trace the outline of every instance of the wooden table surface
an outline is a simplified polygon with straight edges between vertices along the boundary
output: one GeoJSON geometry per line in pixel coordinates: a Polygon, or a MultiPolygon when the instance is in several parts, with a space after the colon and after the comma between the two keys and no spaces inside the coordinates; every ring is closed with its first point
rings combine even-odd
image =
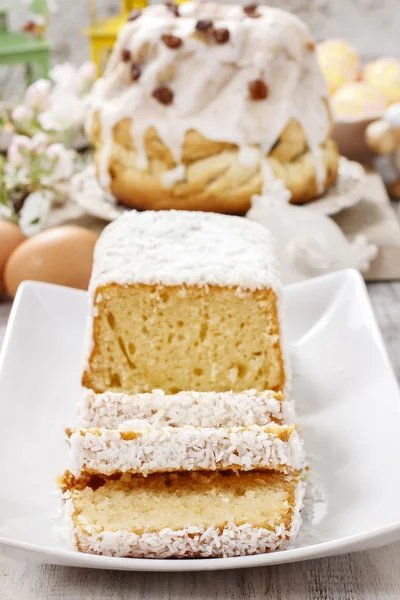
{"type": "MultiPolygon", "coordinates": [[[[223,599],[228,600],[258,600],[270,598],[276,600],[400,600],[400,542],[381,549],[300,563],[254,569],[219,572],[168,574],[103,571],[38,565],[12,561],[0,556],[0,600],[70,600],[74,599],[97,600],[169,600],[223,599]]],[[[378,321],[381,327],[397,377],[400,382],[400,283],[379,283],[368,286],[378,321]]],[[[2,338],[9,311],[10,305],[0,301],[0,343],[2,338]]]]}

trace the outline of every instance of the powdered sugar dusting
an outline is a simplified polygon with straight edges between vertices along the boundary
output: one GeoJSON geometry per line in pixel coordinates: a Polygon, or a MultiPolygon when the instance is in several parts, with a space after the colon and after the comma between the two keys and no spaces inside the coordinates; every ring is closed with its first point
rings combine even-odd
{"type": "Polygon", "coordinates": [[[122,215],[105,229],[96,245],[90,289],[92,295],[99,286],[114,283],[125,285],[144,284],[148,285],[161,284],[169,286],[182,285],[211,285],[240,288],[253,290],[265,288],[280,290],[279,270],[271,235],[266,228],[257,223],[238,217],[191,211],[150,211],[140,212],[132,211],[122,215]]]}

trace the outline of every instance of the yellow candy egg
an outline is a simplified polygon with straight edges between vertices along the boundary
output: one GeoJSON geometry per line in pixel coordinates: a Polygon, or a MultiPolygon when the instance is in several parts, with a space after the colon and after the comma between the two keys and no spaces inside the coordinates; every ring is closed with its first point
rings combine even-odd
{"type": "Polygon", "coordinates": [[[329,91],[332,94],[342,85],[356,80],[360,73],[361,68],[359,56],[357,52],[349,43],[344,40],[338,39],[329,39],[318,44],[317,49],[317,54],[319,63],[327,83],[329,91]]]}
{"type": "Polygon", "coordinates": [[[365,81],[379,89],[384,94],[388,104],[400,101],[400,60],[395,58],[385,57],[371,62],[366,65],[363,72],[363,77],[365,81]]]}
{"type": "Polygon", "coordinates": [[[382,115],[386,106],[386,99],[380,90],[369,84],[364,82],[354,82],[343,86],[335,92],[332,98],[332,105],[335,116],[342,118],[364,118],[382,115]]]}

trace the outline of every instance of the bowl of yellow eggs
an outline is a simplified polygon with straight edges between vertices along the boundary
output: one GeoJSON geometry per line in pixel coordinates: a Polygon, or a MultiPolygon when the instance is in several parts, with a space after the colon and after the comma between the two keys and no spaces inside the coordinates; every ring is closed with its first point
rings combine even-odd
{"type": "Polygon", "coordinates": [[[319,63],[326,80],[331,99],[331,103],[334,115],[334,137],[341,153],[351,159],[366,162],[373,160],[374,154],[365,141],[365,132],[369,124],[382,117],[389,106],[400,101],[400,59],[393,57],[382,57],[367,63],[363,64],[357,50],[347,41],[339,39],[327,39],[317,44],[317,52],[319,63]]]}

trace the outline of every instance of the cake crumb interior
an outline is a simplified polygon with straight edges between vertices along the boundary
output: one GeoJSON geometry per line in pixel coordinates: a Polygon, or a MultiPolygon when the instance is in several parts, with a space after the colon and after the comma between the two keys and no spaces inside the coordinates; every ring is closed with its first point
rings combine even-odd
{"type": "Polygon", "coordinates": [[[272,289],[250,290],[213,286],[195,286],[127,285],[109,284],[97,289],[97,315],[94,319],[93,331],[94,345],[88,368],[83,377],[83,384],[97,392],[110,390],[138,393],[161,389],[171,395],[185,390],[222,392],[231,390],[238,392],[248,389],[280,391],[284,384],[284,372],[280,344],[280,336],[276,295],[272,289]]]}
{"type": "Polygon", "coordinates": [[[141,534],[147,532],[158,532],[165,528],[178,530],[197,525],[223,527],[230,521],[238,525],[250,523],[255,527],[274,529],[282,523],[289,528],[294,503],[295,489],[299,479],[297,475],[289,477],[273,472],[266,473],[257,471],[238,475],[232,472],[222,473],[176,473],[151,475],[147,477],[124,474],[119,480],[95,478],[87,481],[86,488],[75,481],[75,486],[69,490],[74,503],[75,519],[82,515],[80,527],[86,522],[99,532],[105,530],[113,531],[126,530],[141,534]]]}

